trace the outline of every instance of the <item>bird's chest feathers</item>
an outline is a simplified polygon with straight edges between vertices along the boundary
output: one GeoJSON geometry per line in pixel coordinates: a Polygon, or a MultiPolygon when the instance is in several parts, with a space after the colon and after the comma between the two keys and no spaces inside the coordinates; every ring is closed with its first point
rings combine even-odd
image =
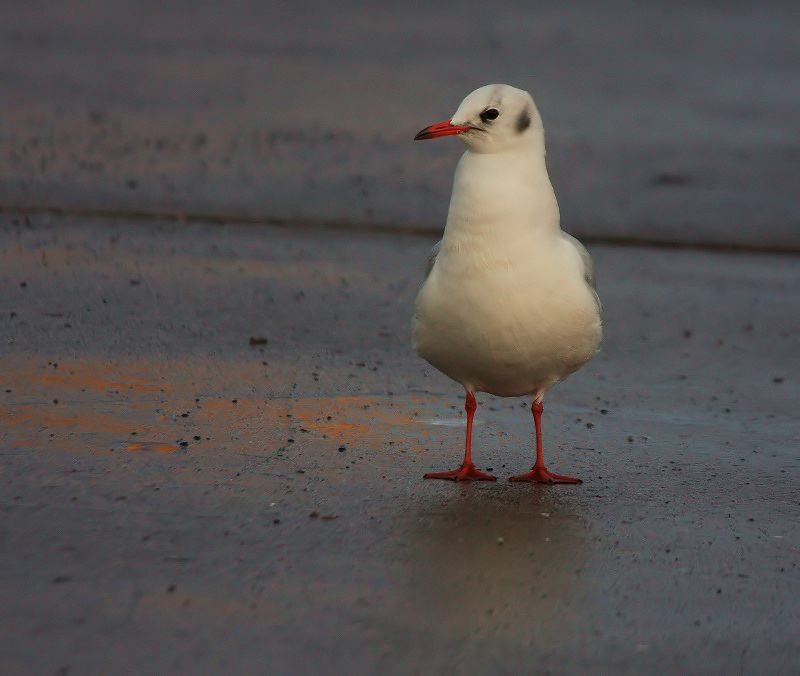
{"type": "Polygon", "coordinates": [[[530,229],[524,234],[507,233],[506,237],[466,230],[451,233],[445,239],[433,270],[422,291],[418,304],[427,326],[436,331],[457,332],[461,341],[477,349],[517,354],[553,343],[555,353],[560,350],[560,343],[570,341],[596,319],[596,310],[589,291],[559,238],[554,241],[548,234],[531,233],[530,229]]]}
{"type": "Polygon", "coordinates": [[[480,335],[487,329],[500,330],[511,338],[517,332],[530,333],[530,325],[548,304],[548,294],[552,292],[552,278],[541,275],[543,264],[537,270],[535,257],[525,256],[514,250],[513,242],[503,242],[503,246],[482,246],[468,237],[457,237],[443,245],[431,282],[439,310],[457,323],[473,327],[480,335]]]}

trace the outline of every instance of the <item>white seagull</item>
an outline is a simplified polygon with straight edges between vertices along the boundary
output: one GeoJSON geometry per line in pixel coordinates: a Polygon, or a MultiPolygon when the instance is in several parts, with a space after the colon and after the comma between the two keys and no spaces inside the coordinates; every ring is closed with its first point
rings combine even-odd
{"type": "Polygon", "coordinates": [[[470,455],[476,390],[504,397],[531,395],[536,437],[536,462],[532,470],[510,480],[549,483],[582,483],[579,479],[552,473],[544,466],[541,429],[542,401],[546,391],[582,366],[596,354],[601,338],[601,305],[595,290],[591,257],[577,240],[561,230],[558,205],[545,165],[544,131],[540,116],[530,93],[501,83],[479,88],[466,97],[450,120],[427,127],[416,135],[415,141],[457,134],[467,147],[456,169],[448,216],[442,239],[433,249],[428,260],[428,274],[418,294],[412,324],[414,349],[421,357],[465,388],[467,423],[464,461],[458,470],[425,474],[425,478],[460,480],[496,480],[493,475],[477,470],[470,455]]]}

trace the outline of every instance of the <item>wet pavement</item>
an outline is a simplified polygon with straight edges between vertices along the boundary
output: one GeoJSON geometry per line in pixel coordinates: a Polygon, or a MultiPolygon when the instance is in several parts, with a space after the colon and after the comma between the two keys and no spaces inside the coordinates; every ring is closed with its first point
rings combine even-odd
{"type": "Polygon", "coordinates": [[[3,674],[306,673],[795,674],[800,672],[800,298],[798,22],[796,7],[788,2],[591,3],[578,0],[550,5],[394,3],[366,13],[361,3],[296,2],[278,13],[270,3],[148,3],[21,3],[5,12],[0,38],[0,498],[0,668],[3,674]],[[408,322],[427,253],[444,221],[459,142],[412,143],[418,129],[449,116],[466,93],[493,80],[531,89],[545,121],[550,169],[566,229],[590,243],[604,305],[605,339],[599,357],[548,394],[544,418],[545,451],[550,469],[584,478],[581,486],[514,485],[505,480],[533,464],[531,402],[480,396],[475,428],[475,461],[501,478],[491,486],[422,481],[424,472],[452,468],[462,453],[464,414],[460,388],[412,354],[408,322]]]}
{"type": "Polygon", "coordinates": [[[515,485],[504,480],[532,464],[530,402],[480,396],[475,433],[476,462],[501,477],[495,485],[422,481],[423,472],[451,467],[462,454],[463,414],[460,388],[415,357],[409,345],[409,315],[431,238],[398,233],[6,214],[0,228],[0,510],[0,651],[4,673],[520,673],[796,673],[800,651],[800,466],[796,404],[799,394],[800,270],[796,257],[593,246],[607,330],[601,355],[549,394],[543,422],[549,466],[584,478],[582,486],[515,485]]]}

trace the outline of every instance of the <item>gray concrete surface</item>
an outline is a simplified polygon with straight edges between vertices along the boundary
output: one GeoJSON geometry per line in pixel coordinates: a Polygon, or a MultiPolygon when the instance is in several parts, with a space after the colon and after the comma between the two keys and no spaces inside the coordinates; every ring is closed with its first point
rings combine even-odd
{"type": "Polygon", "coordinates": [[[488,82],[504,81],[533,91],[548,131],[549,161],[567,225],[574,233],[599,238],[706,243],[800,250],[800,147],[796,130],[800,112],[800,16],[794,3],[756,0],[634,3],[623,1],[412,3],[294,2],[289,5],[238,0],[227,3],[52,1],[13,3],[4,7],[0,39],[0,205],[132,212],[199,214],[271,220],[332,222],[440,229],[459,142],[411,144],[415,131],[452,113],[465,94],[488,82]]]}
{"type": "MultiPolygon", "coordinates": [[[[800,266],[794,257],[593,246],[607,327],[603,352],[594,362],[553,391],[545,407],[545,440],[551,468],[583,477],[582,487],[424,482],[422,472],[451,466],[461,453],[463,415],[459,388],[415,358],[409,347],[408,318],[430,238],[390,233],[20,216],[3,216],[0,233],[0,662],[4,674],[201,673],[597,673],[792,674],[800,670],[800,466],[797,424],[800,266]]],[[[504,478],[532,464],[528,402],[481,397],[476,428],[476,460],[504,478]]]]}
{"type": "MultiPolygon", "coordinates": [[[[0,668],[2,674],[211,673],[598,673],[795,674],[800,672],[800,429],[796,406],[800,393],[800,264],[796,255],[755,255],[754,250],[800,251],[798,13],[789,2],[396,4],[314,4],[156,2],[20,2],[4,8],[0,42],[0,668]],[[583,486],[454,485],[421,480],[423,472],[452,466],[461,452],[463,416],[459,388],[415,357],[409,346],[408,321],[424,258],[443,222],[458,142],[412,143],[417,129],[448,116],[466,92],[489,81],[506,81],[534,92],[548,128],[549,161],[567,229],[592,238],[607,325],[603,353],[552,393],[546,404],[545,439],[550,467],[583,477],[583,486]],[[610,245],[624,240],[745,247],[739,254],[610,245]]],[[[482,397],[476,425],[475,459],[504,479],[533,461],[528,402],[482,397]]]]}

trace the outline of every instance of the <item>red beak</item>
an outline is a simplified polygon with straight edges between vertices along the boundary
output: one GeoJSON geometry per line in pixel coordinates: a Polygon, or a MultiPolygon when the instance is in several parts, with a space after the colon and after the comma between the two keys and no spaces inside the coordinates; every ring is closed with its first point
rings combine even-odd
{"type": "Polygon", "coordinates": [[[445,136],[461,134],[473,128],[469,126],[453,125],[451,121],[447,120],[427,127],[419,132],[414,138],[414,140],[425,140],[445,136]]]}

